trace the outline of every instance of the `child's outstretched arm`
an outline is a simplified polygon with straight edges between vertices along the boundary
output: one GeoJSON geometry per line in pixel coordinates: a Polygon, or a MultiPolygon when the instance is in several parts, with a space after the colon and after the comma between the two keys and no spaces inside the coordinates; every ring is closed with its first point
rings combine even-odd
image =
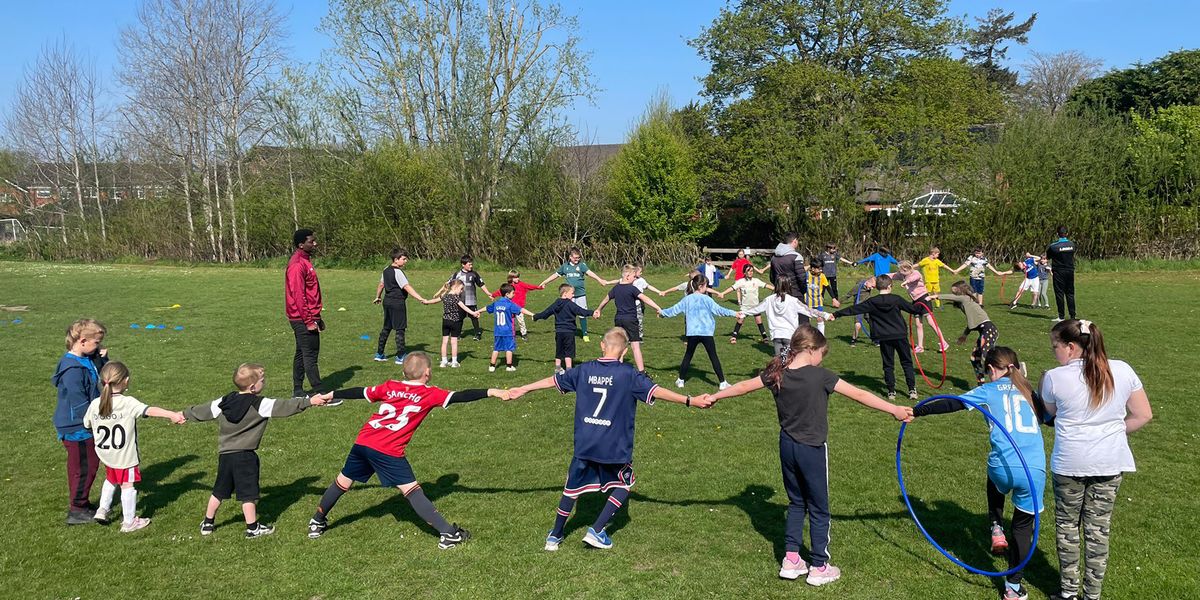
{"type": "Polygon", "coordinates": [[[610,285],[608,281],[599,276],[596,272],[589,269],[586,273],[586,275],[592,278],[598,282],[602,285],[606,286],[610,285]]]}
{"type": "Polygon", "coordinates": [[[594,311],[591,316],[594,318],[599,319],[603,309],[610,301],[612,299],[606,295],[601,302],[594,311]]]}
{"type": "Polygon", "coordinates": [[[707,397],[712,405],[722,399],[741,396],[764,387],[761,377],[754,377],[736,383],[729,387],[714,394],[711,394],[707,397]]]}
{"type": "Polygon", "coordinates": [[[181,411],[186,421],[210,421],[216,419],[220,412],[217,407],[221,399],[219,398],[210,402],[193,406],[181,411]]]}
{"type": "Polygon", "coordinates": [[[446,403],[449,404],[474,402],[488,397],[492,397],[506,400],[510,400],[510,394],[508,390],[496,388],[488,388],[486,389],[470,389],[452,392],[446,403]]]}
{"type": "Polygon", "coordinates": [[[184,413],[164,409],[157,407],[149,407],[146,411],[146,416],[151,417],[155,417],[166,418],[170,420],[175,424],[182,424],[187,421],[183,414],[184,413]]]}
{"type": "Polygon", "coordinates": [[[549,317],[554,314],[554,309],[557,303],[553,303],[545,309],[533,315],[533,319],[536,321],[545,319],[549,317]]]}
{"type": "Polygon", "coordinates": [[[521,307],[521,313],[530,316],[534,316],[534,313],[523,307],[521,307]]]}
{"type": "Polygon", "coordinates": [[[684,305],[687,301],[688,296],[685,296],[683,300],[668,308],[658,311],[659,316],[665,318],[671,318],[679,314],[684,311],[684,305]]]}
{"type": "Polygon", "coordinates": [[[508,399],[517,399],[529,392],[556,387],[555,376],[550,376],[543,379],[539,380],[520,386],[512,388],[507,391],[508,395],[508,399]]]}
{"type": "Polygon", "coordinates": [[[296,397],[284,399],[278,399],[264,398],[259,405],[258,412],[263,418],[284,418],[298,414],[312,406],[320,406],[328,403],[321,395],[306,397],[296,397]]]}
{"type": "Polygon", "coordinates": [[[661,307],[644,294],[639,294],[638,298],[645,304],[653,308],[657,311],[662,311],[661,307]]]}
{"type": "Polygon", "coordinates": [[[472,310],[460,300],[458,303],[457,303],[461,310],[477,318],[483,313],[477,310],[472,310]]]}
{"type": "Polygon", "coordinates": [[[709,408],[713,403],[710,395],[704,394],[697,396],[690,396],[681,394],[665,388],[661,386],[656,386],[652,393],[652,398],[683,404],[689,407],[704,408],[709,408]]]}
{"type": "Polygon", "coordinates": [[[384,288],[384,284],[381,278],[381,280],[377,286],[375,297],[372,302],[373,304],[377,304],[381,303],[382,299],[382,295],[384,288]]]}
{"type": "Polygon", "coordinates": [[[949,398],[941,398],[912,409],[914,417],[922,417],[931,415],[944,414],[965,410],[966,406],[960,400],[949,398]]]}
{"type": "Polygon", "coordinates": [[[538,286],[544,287],[552,281],[560,276],[557,272],[552,273],[545,279],[538,286]]]}
{"type": "Polygon", "coordinates": [[[855,386],[839,378],[835,386],[834,391],[871,408],[890,414],[899,421],[911,422],[913,418],[913,410],[909,407],[900,406],[884,400],[876,395],[855,386]]]}

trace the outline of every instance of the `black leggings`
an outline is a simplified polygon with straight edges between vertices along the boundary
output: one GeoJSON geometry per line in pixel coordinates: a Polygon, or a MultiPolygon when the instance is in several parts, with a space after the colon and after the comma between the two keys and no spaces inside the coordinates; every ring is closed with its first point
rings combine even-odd
{"type": "Polygon", "coordinates": [[[1074,271],[1061,271],[1056,269],[1052,271],[1052,277],[1057,311],[1059,319],[1065,319],[1067,314],[1074,320],[1076,317],[1075,296],[1074,271]]]}
{"type": "Polygon", "coordinates": [[[996,344],[998,337],[998,330],[994,324],[990,321],[985,321],[973,330],[979,333],[979,337],[976,346],[971,355],[971,360],[976,376],[978,382],[982,384],[986,381],[986,370],[985,363],[987,352],[991,350],[996,344]]]}
{"type": "Polygon", "coordinates": [[[907,339],[902,338],[897,340],[883,340],[879,341],[885,383],[889,394],[895,392],[895,382],[894,363],[895,355],[898,355],[907,386],[910,391],[916,389],[912,355],[912,351],[907,339]]]}
{"type": "Polygon", "coordinates": [[[679,379],[684,379],[689,368],[697,345],[703,345],[707,353],[716,375],[720,382],[724,382],[725,378],[721,364],[716,351],[716,347],[713,336],[686,336],[686,349],[679,370],[679,379]]]}

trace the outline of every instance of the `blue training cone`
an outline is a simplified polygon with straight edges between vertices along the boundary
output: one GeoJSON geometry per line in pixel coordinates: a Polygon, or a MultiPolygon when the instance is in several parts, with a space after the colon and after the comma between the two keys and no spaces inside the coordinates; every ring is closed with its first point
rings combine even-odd
{"type": "Polygon", "coordinates": [[[139,324],[135,323],[134,323],[130,325],[131,330],[132,329],[138,329],[140,328],[139,324]]]}
{"type": "Polygon", "coordinates": [[[22,319],[17,318],[12,320],[11,323],[15,325],[18,324],[22,323],[22,319]]]}
{"type": "Polygon", "coordinates": [[[178,325],[174,327],[175,332],[176,331],[181,331],[185,328],[182,326],[178,326],[178,325]]]}
{"type": "Polygon", "coordinates": [[[368,334],[362,334],[364,335],[360,336],[360,339],[365,340],[370,340],[370,335],[368,334]]]}

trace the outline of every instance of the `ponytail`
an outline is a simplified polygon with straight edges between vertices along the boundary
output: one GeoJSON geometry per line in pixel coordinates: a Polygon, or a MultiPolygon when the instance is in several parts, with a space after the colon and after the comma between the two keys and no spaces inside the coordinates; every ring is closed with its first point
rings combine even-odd
{"type": "Polygon", "coordinates": [[[1045,421],[1047,414],[1045,407],[1040,395],[1035,392],[1031,384],[1021,369],[1019,359],[1015,351],[1009,347],[997,346],[988,351],[985,360],[986,364],[1005,373],[1012,383],[1029,403],[1040,423],[1045,421]]]}
{"type": "Polygon", "coordinates": [[[800,352],[810,350],[821,350],[827,348],[827,340],[823,334],[809,325],[803,324],[798,327],[791,337],[789,348],[785,355],[775,357],[766,367],[762,376],[767,385],[778,391],[782,383],[782,372],[800,352]]]}
{"type": "Polygon", "coordinates": [[[1114,382],[1100,328],[1090,321],[1072,319],[1057,323],[1051,330],[1051,337],[1054,342],[1063,345],[1074,343],[1081,348],[1082,352],[1084,381],[1089,391],[1090,399],[1089,404],[1092,409],[1097,409],[1112,396],[1114,389],[1114,382]]]}
{"type": "Polygon", "coordinates": [[[113,411],[112,406],[113,387],[118,385],[129,377],[129,372],[126,366],[122,362],[113,361],[105,365],[99,372],[102,389],[100,399],[99,413],[101,417],[110,417],[113,411]]]}

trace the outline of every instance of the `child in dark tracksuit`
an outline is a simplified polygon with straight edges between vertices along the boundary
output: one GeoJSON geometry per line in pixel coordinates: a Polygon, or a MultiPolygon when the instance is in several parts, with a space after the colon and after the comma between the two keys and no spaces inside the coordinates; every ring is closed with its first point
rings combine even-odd
{"type": "Polygon", "coordinates": [[[51,381],[57,389],[57,402],[53,418],[58,438],[67,453],[66,471],[68,478],[69,502],[66,523],[71,526],[93,522],[95,511],[89,500],[89,494],[101,463],[96,453],[91,431],[84,427],[84,417],[91,402],[101,395],[99,371],[107,362],[107,352],[100,347],[106,331],[103,325],[91,319],[80,319],[73,323],[66,331],[66,353],[61,357],[51,381]]]}
{"type": "Polygon", "coordinates": [[[883,371],[889,400],[895,400],[895,389],[894,358],[898,354],[909,391],[909,398],[913,400],[917,398],[912,352],[908,342],[908,331],[901,312],[922,316],[908,301],[892,293],[892,278],[887,275],[881,275],[875,278],[875,286],[879,291],[879,295],[871,297],[861,302],[835,312],[833,316],[838,317],[866,314],[870,316],[871,328],[870,333],[872,338],[880,347],[883,371]]]}
{"type": "Polygon", "coordinates": [[[829,398],[834,391],[871,408],[888,413],[898,420],[911,422],[912,410],[883,400],[841,379],[839,375],[820,366],[828,350],[826,337],[810,325],[800,325],[792,336],[786,354],[775,358],[759,376],[735,384],[710,396],[713,402],[767,388],[774,397],[780,427],[779,440],[780,461],[784,484],[789,500],[785,530],[785,554],[779,573],[780,578],[794,580],[805,574],[810,585],[823,585],[838,580],[842,570],[829,563],[830,526],[828,460],[827,446],[829,398]],[[810,563],[806,563],[800,556],[806,518],[809,526],[810,563]]]}
{"type": "Polygon", "coordinates": [[[544,310],[533,316],[534,321],[546,319],[553,315],[555,319],[555,368],[557,372],[572,368],[575,351],[575,317],[582,317],[591,316],[593,312],[579,306],[573,301],[574,293],[574,287],[569,284],[561,284],[559,288],[560,296],[555,302],[544,310]]]}
{"type": "Polygon", "coordinates": [[[260,364],[244,363],[238,367],[233,378],[238,390],[210,402],[186,409],[183,414],[188,421],[217,421],[219,429],[217,478],[200,530],[201,535],[211,535],[215,530],[215,516],[221,502],[231,497],[236,490],[247,524],[245,538],[255,538],[274,533],[274,526],[259,523],[256,506],[259,496],[260,463],[257,453],[269,419],[295,415],[314,405],[325,404],[325,399],[299,397],[277,400],[260,396],[264,381],[264,369],[260,364]]]}

